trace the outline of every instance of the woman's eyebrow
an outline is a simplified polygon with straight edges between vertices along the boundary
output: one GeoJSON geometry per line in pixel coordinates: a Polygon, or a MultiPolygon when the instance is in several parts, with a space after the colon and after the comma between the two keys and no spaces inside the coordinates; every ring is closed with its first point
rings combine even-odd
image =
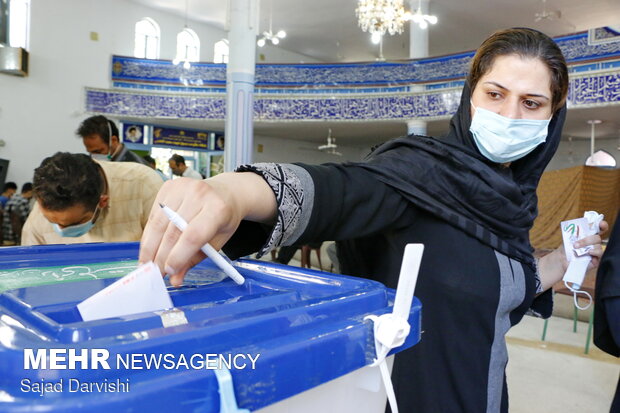
{"type": "Polygon", "coordinates": [[[509,90],[509,89],[498,83],[494,81],[485,81],[484,84],[489,84],[497,87],[504,90],[509,90]]]}
{"type": "MultiPolygon", "coordinates": [[[[494,86],[503,90],[509,91],[509,89],[502,85],[494,81],[487,81],[483,83],[486,84],[494,86]]],[[[543,94],[533,93],[526,93],[525,96],[541,98],[548,100],[550,100],[551,99],[547,96],[543,94]]]]}

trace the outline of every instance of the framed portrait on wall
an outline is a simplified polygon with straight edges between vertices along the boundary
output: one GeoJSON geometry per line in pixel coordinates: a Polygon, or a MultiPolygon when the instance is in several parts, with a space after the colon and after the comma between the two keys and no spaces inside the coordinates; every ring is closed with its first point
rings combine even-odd
{"type": "Polygon", "coordinates": [[[122,123],[122,134],[123,142],[127,142],[141,144],[145,144],[145,135],[146,137],[145,125],[135,124],[130,124],[122,123]]]}
{"type": "Polygon", "coordinates": [[[215,140],[215,145],[214,149],[218,151],[223,151],[225,148],[225,140],[224,135],[217,135],[216,133],[215,140]]]}

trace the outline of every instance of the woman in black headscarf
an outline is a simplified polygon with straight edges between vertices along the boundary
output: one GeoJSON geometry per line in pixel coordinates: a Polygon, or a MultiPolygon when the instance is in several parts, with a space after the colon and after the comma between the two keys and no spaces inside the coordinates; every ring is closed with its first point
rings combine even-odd
{"type": "MultiPolygon", "coordinates": [[[[496,33],[484,42],[475,55],[458,111],[453,117],[448,134],[441,138],[406,136],[381,145],[364,162],[315,166],[300,164],[256,164],[239,168],[238,173],[224,174],[203,182],[176,181],[165,183],[157,200],[178,211],[190,224],[180,237],[156,207],[143,236],[140,257],[142,261],[154,260],[171,278],[172,284],[180,284],[189,267],[203,259],[198,248],[208,241],[235,257],[259,250],[261,254],[276,246],[337,239],[342,273],[373,278],[395,289],[405,244],[422,243],[426,246],[415,294],[423,302],[423,334],[421,343],[397,355],[393,375],[399,408],[407,412],[507,412],[505,333],[530,309],[547,316],[551,314],[549,287],[562,277],[567,264],[561,248],[539,260],[534,260],[528,234],[537,213],[536,189],[540,176],[557,149],[565,116],[568,75],[565,60],[553,40],[536,30],[512,29],[496,33]],[[268,232],[258,222],[271,224],[268,232]]],[[[595,246],[591,252],[595,266],[601,254],[600,237],[593,236],[579,242],[595,246]]]]}

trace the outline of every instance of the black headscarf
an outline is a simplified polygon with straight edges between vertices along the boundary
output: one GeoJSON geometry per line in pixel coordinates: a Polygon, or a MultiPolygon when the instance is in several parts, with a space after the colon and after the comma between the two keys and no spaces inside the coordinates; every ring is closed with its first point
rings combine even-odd
{"type": "Polygon", "coordinates": [[[546,141],[529,154],[506,167],[486,159],[478,150],[469,129],[471,121],[470,108],[471,93],[468,85],[464,86],[458,111],[451,120],[449,133],[441,138],[410,135],[389,141],[375,149],[361,166],[374,172],[380,180],[396,189],[415,205],[439,217],[495,249],[526,264],[533,265],[532,247],[529,241],[529,232],[537,215],[537,202],[536,189],[542,173],[558,148],[566,115],[566,106],[556,112],[550,122],[546,141]]]}

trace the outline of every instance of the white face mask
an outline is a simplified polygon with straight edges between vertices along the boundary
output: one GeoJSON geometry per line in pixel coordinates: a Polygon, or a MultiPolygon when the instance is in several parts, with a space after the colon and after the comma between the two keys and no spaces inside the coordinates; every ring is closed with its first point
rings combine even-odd
{"type": "Polygon", "coordinates": [[[90,154],[91,158],[97,161],[110,161],[111,159],[111,154],[90,154]]]}
{"type": "Polygon", "coordinates": [[[84,223],[80,224],[73,225],[62,228],[56,223],[53,223],[52,225],[55,232],[62,237],[79,237],[85,234],[91,230],[94,225],[94,221],[100,206],[97,206],[94,213],[92,218],[88,221],[84,223]]]}
{"type": "Polygon", "coordinates": [[[514,119],[505,117],[480,107],[477,108],[471,103],[475,111],[470,127],[470,131],[481,154],[490,160],[497,163],[505,163],[514,161],[523,157],[534,150],[538,145],[546,141],[549,123],[551,118],[546,120],[514,119]]]}

